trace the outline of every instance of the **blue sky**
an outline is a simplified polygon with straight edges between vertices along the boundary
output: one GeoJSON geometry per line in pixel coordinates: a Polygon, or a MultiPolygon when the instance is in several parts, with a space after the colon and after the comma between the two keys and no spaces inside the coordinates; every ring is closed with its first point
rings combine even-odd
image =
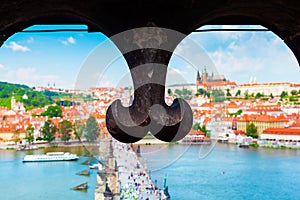
{"type": "MultiPolygon", "coordinates": [[[[126,63],[114,45],[108,40],[106,36],[100,33],[74,32],[53,32],[51,33],[17,33],[9,38],[0,49],[0,81],[26,84],[30,86],[45,86],[54,84],[60,88],[74,88],[79,74],[83,72],[83,67],[90,66],[95,72],[87,76],[80,82],[88,82],[93,77],[96,79],[89,86],[110,86],[115,87],[121,85],[130,85],[131,81],[126,63]],[[111,57],[115,58],[109,64],[105,64],[111,57]],[[100,49],[101,53],[93,56],[100,49]]],[[[193,33],[180,43],[176,50],[174,55],[171,60],[167,78],[167,84],[186,83],[191,83],[195,82],[196,74],[198,68],[201,72],[206,65],[209,73],[220,74],[225,75],[226,78],[237,83],[248,83],[251,77],[256,77],[258,82],[279,82],[286,81],[300,83],[299,77],[300,69],[293,54],[280,38],[271,32],[205,32],[201,33],[193,33]]],[[[87,28],[84,26],[79,26],[70,25],[66,26],[36,26],[30,27],[26,30],[68,28],[87,28]]],[[[247,28],[264,28],[260,26],[207,26],[201,28],[236,28],[240,27],[247,28]]]]}

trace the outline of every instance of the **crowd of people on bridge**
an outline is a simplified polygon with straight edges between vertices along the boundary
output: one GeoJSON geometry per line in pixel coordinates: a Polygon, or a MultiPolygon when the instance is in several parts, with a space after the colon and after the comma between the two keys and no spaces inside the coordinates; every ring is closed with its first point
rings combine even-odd
{"type": "Polygon", "coordinates": [[[120,194],[120,200],[144,200],[161,199],[163,192],[157,188],[157,186],[153,184],[145,169],[143,169],[141,163],[140,163],[136,154],[132,148],[128,145],[121,143],[117,142],[113,145],[115,145],[115,155],[118,162],[119,170],[120,194]]]}

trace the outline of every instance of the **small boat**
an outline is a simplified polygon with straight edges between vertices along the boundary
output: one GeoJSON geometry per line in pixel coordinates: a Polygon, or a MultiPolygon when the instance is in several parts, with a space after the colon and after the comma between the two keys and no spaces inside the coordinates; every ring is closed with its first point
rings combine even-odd
{"type": "Polygon", "coordinates": [[[241,143],[237,145],[239,146],[237,147],[244,148],[249,148],[249,144],[247,143],[241,143]]]}
{"type": "Polygon", "coordinates": [[[94,165],[90,165],[89,168],[92,169],[98,169],[98,164],[92,164],[94,165]]]}
{"type": "Polygon", "coordinates": [[[218,142],[222,143],[226,143],[230,140],[229,139],[228,137],[218,137],[217,140],[218,142]]]}
{"type": "Polygon", "coordinates": [[[37,162],[54,161],[70,161],[77,160],[79,158],[76,154],[72,154],[68,152],[47,152],[49,153],[38,155],[27,155],[23,158],[23,162],[37,162]]]}
{"type": "Polygon", "coordinates": [[[24,145],[20,146],[15,150],[21,151],[32,150],[36,150],[39,148],[36,146],[27,146],[25,145],[23,146],[24,145]]]}

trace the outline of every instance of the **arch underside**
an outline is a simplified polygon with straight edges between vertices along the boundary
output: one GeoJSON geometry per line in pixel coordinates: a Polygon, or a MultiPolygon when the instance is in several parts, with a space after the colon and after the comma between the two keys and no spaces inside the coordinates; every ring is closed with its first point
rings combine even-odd
{"type": "Polygon", "coordinates": [[[43,1],[25,0],[21,1],[13,0],[3,0],[0,6],[0,44],[2,45],[5,40],[15,33],[35,24],[84,24],[88,25],[88,30],[92,32],[101,32],[109,36],[111,36],[126,30],[139,27],[144,27],[150,24],[160,27],[169,28],[187,34],[204,25],[236,25],[249,24],[262,25],[271,30],[281,38],[290,48],[299,62],[300,58],[300,2],[289,0],[276,0],[263,2],[259,0],[245,1],[229,0],[225,1],[217,0],[213,2],[209,0],[202,0],[196,1],[190,0],[180,1],[182,0],[164,1],[155,0],[151,1],[129,0],[91,0],[87,2],[79,0],[56,0],[44,2],[43,1]]]}

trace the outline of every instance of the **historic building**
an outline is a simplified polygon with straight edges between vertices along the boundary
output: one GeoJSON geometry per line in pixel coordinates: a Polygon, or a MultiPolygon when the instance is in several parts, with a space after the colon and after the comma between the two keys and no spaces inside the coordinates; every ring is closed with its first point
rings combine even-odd
{"type": "Polygon", "coordinates": [[[255,95],[258,93],[263,94],[266,96],[270,96],[271,94],[274,96],[280,96],[283,91],[287,92],[290,96],[293,90],[295,91],[299,91],[300,89],[300,84],[293,83],[289,82],[281,82],[261,83],[257,83],[256,81],[250,80],[250,83],[245,84],[241,84],[236,87],[233,91],[233,93],[235,93],[239,90],[240,90],[240,94],[241,96],[245,96],[246,93],[248,93],[248,95],[255,95]]]}
{"type": "Polygon", "coordinates": [[[199,71],[197,73],[196,84],[197,88],[202,88],[208,91],[210,91],[214,89],[220,89],[223,91],[227,89],[233,90],[236,86],[236,84],[235,82],[231,82],[224,77],[224,75],[214,75],[214,73],[211,73],[211,75],[208,74],[206,67],[204,67],[204,69],[201,75],[201,77],[199,71]]]}
{"type": "Polygon", "coordinates": [[[23,103],[21,102],[17,102],[14,96],[15,95],[12,95],[11,100],[11,110],[12,110],[17,113],[23,113],[25,112],[25,108],[23,103]]]}
{"type": "Polygon", "coordinates": [[[236,119],[237,130],[241,130],[245,132],[247,131],[247,126],[251,123],[253,123],[257,128],[257,132],[259,136],[260,136],[265,129],[270,128],[281,128],[288,127],[289,125],[289,120],[282,115],[278,116],[272,116],[264,114],[258,115],[248,115],[246,114],[236,119]]]}
{"type": "Polygon", "coordinates": [[[298,128],[266,128],[262,133],[260,138],[263,140],[268,140],[285,141],[291,141],[300,142],[300,129],[298,128]]]}

